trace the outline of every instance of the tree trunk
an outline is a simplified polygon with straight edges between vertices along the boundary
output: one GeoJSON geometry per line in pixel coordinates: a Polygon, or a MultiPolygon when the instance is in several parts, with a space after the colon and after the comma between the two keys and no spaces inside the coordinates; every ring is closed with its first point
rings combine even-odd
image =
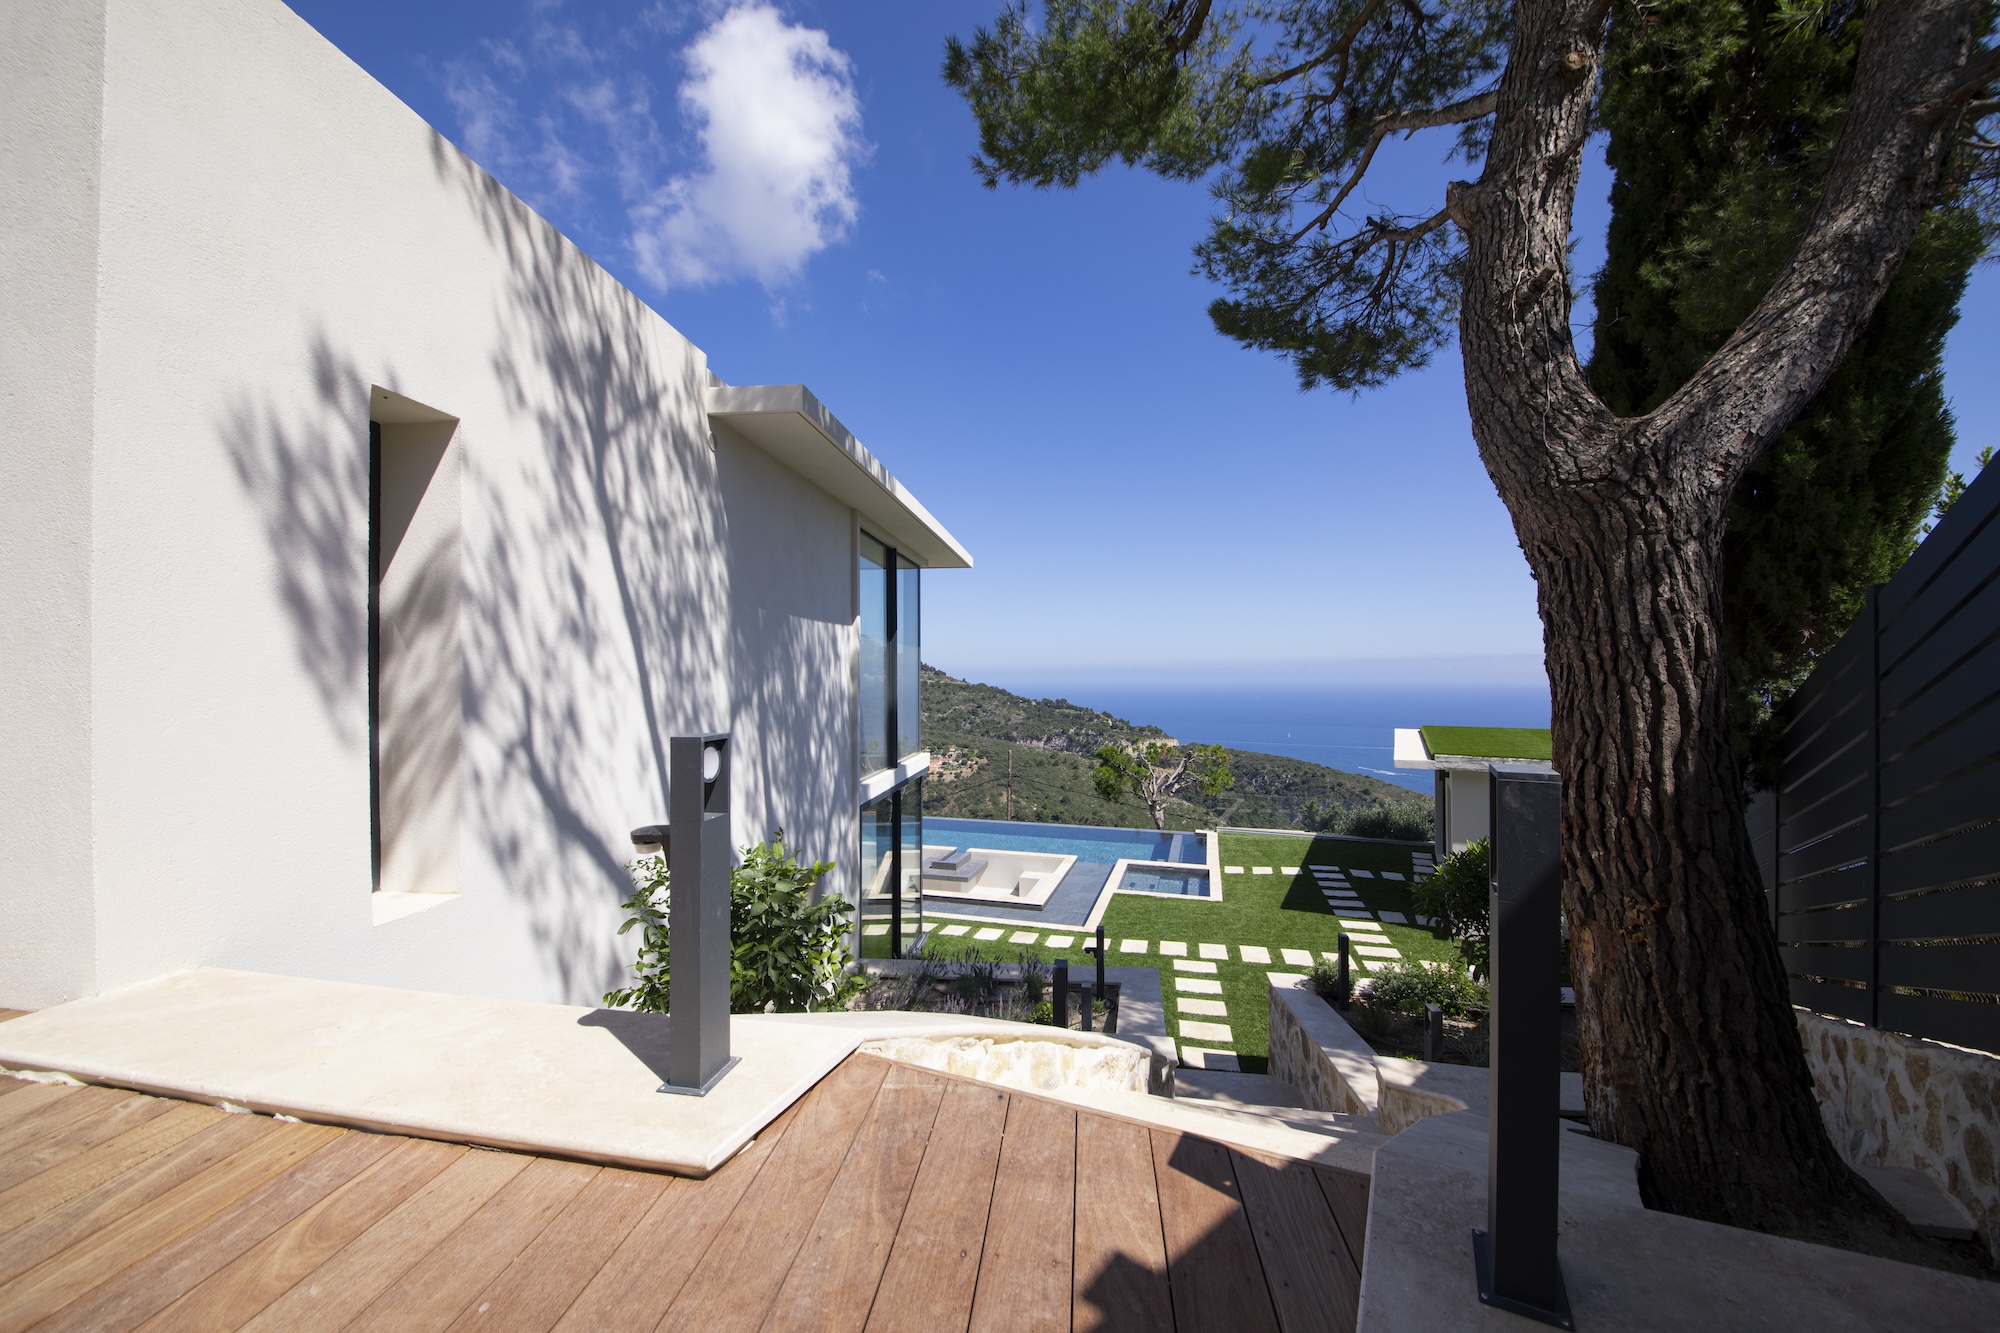
{"type": "Polygon", "coordinates": [[[1571,343],[1567,242],[1577,175],[1610,0],[1520,0],[1482,179],[1450,188],[1449,212],[1466,237],[1460,335],[1473,432],[1536,579],[1552,693],[1555,767],[1565,776],[1564,900],[1571,930],[1587,1102],[1595,1132],[1640,1151],[1642,1189],[1653,1205],[1719,1221],[1791,1231],[1861,1197],[1820,1122],[1744,821],[1744,794],[1728,737],[1719,591],[1726,500],[1744,469],[1828,378],[1895,273],[1932,189],[1965,92],[1977,7],[1973,0],[1908,0],[1871,9],[1849,115],[1814,222],[1784,273],[1731,341],[1680,391],[1644,418],[1616,419],[1586,386],[1571,343]]]}

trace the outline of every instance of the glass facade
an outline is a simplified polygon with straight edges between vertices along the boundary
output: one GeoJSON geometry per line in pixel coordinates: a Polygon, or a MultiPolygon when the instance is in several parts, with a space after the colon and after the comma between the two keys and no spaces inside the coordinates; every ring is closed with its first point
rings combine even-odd
{"type": "Polygon", "coordinates": [[[860,957],[902,957],[923,928],[922,867],[922,779],[917,779],[863,807],[860,813],[860,855],[862,894],[862,933],[860,957]]]}
{"type": "Polygon", "coordinates": [[[892,642],[889,599],[889,564],[892,558],[886,546],[865,534],[861,535],[858,571],[860,660],[859,667],[859,701],[858,772],[864,775],[892,765],[888,741],[890,654],[892,642]]]}
{"type": "Polygon", "coordinates": [[[921,609],[920,568],[899,557],[896,573],[895,620],[893,637],[896,699],[895,720],[895,755],[898,759],[921,750],[919,683],[920,679],[921,609]]]}

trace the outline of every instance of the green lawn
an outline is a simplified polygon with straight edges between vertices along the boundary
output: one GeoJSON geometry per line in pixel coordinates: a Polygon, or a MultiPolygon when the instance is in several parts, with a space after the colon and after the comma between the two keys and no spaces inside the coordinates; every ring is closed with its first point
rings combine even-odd
{"type": "MultiPolygon", "coordinates": [[[[1150,966],[1161,970],[1171,1032],[1180,1036],[1173,1001],[1173,961],[1158,952],[1160,941],[1186,942],[1190,958],[1198,959],[1200,942],[1229,945],[1229,960],[1216,963],[1228,1016],[1226,1020],[1243,1069],[1263,1073],[1267,1067],[1268,1035],[1266,973],[1304,970],[1281,959],[1279,948],[1301,949],[1315,956],[1336,950],[1340,926],[1306,867],[1317,864],[1410,874],[1409,847],[1340,838],[1229,833],[1222,838],[1221,863],[1244,868],[1243,874],[1225,874],[1223,900],[1157,898],[1115,894],[1103,917],[1110,966],[1150,966]],[[1270,965],[1243,963],[1237,945],[1263,945],[1272,951],[1270,965]],[[1250,874],[1251,867],[1301,867],[1298,876],[1250,874]],[[1119,943],[1128,939],[1147,941],[1145,954],[1121,954],[1119,943]]],[[[1384,923],[1384,931],[1405,959],[1456,960],[1456,945],[1422,928],[1384,923]]],[[[1368,907],[1412,916],[1408,882],[1351,878],[1350,883],[1368,907]]],[[[1074,946],[1065,950],[1008,944],[1004,939],[981,945],[993,956],[1011,960],[1025,951],[1050,960],[1066,956],[1073,970],[1091,966],[1081,933],[1024,926],[1049,934],[1077,934],[1074,946]]],[[[879,937],[863,942],[870,957],[886,952],[886,939],[879,937]]],[[[968,935],[951,942],[970,943],[968,935]]]]}
{"type": "Polygon", "coordinates": [[[1444,754],[1510,760],[1549,761],[1552,757],[1552,733],[1549,729],[1426,726],[1419,729],[1432,755],[1444,754]]]}

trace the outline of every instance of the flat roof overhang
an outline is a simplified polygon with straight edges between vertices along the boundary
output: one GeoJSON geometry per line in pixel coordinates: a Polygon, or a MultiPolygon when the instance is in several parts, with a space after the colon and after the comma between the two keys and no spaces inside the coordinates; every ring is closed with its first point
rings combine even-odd
{"type": "Polygon", "coordinates": [[[712,421],[724,423],[769,454],[857,511],[870,531],[924,568],[972,568],[972,556],[925,508],[803,385],[730,386],[716,381],[705,390],[705,408],[712,421]]]}

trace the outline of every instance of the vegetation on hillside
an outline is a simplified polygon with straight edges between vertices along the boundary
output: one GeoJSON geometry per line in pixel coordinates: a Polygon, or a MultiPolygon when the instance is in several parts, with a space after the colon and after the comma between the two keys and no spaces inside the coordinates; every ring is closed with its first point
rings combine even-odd
{"type": "MultiPolygon", "coordinates": [[[[1064,700],[1031,700],[996,687],[963,681],[925,665],[921,674],[923,739],[940,764],[925,786],[925,813],[952,817],[1007,818],[1011,756],[1013,819],[1142,828],[1153,823],[1145,806],[1133,800],[1106,800],[1094,782],[1100,748],[1174,739],[1157,727],[1141,725],[1064,700]]],[[[1397,785],[1286,757],[1236,750],[1224,751],[1233,786],[1213,796],[1196,790],[1171,799],[1163,813],[1166,829],[1181,830],[1219,826],[1302,828],[1305,815],[1345,814],[1407,805],[1415,794],[1397,785]]]]}

